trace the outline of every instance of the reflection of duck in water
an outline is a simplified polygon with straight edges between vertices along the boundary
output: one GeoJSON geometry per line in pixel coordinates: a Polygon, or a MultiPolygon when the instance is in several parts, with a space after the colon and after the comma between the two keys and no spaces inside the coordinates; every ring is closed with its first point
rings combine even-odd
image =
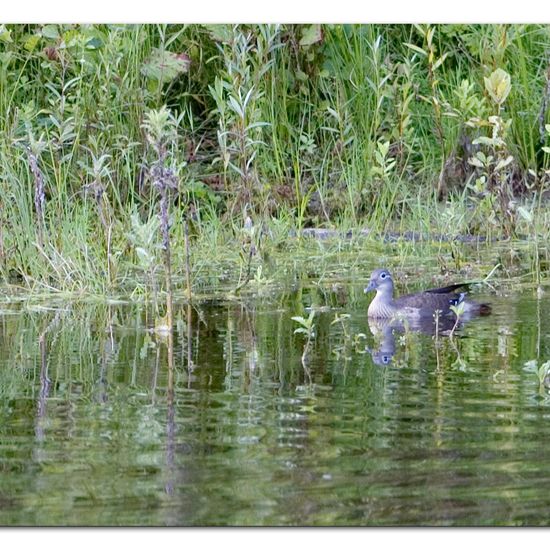
{"type": "MultiPolygon", "coordinates": [[[[368,322],[369,328],[379,346],[375,349],[367,348],[372,358],[374,364],[382,366],[390,364],[395,354],[396,348],[396,334],[403,333],[407,331],[418,332],[428,335],[433,336],[436,331],[435,319],[417,319],[410,323],[408,319],[378,319],[369,317],[368,322]]],[[[444,334],[450,332],[455,324],[455,320],[448,317],[438,319],[437,329],[440,334],[444,334]]]]}
{"type": "Polygon", "coordinates": [[[405,295],[397,298],[393,297],[394,286],[391,274],[385,269],[378,269],[372,272],[370,280],[364,292],[376,291],[376,295],[370,304],[368,310],[368,318],[385,319],[392,319],[399,316],[412,320],[427,319],[433,321],[434,312],[439,311],[441,318],[455,318],[450,307],[465,304],[462,316],[483,315],[489,314],[491,310],[489,305],[466,300],[466,292],[456,292],[462,288],[466,288],[469,283],[462,283],[435,289],[430,289],[414,294],[405,295]]]}
{"type": "Polygon", "coordinates": [[[368,322],[369,328],[377,343],[379,344],[377,349],[373,349],[367,348],[373,360],[374,364],[382,366],[390,364],[395,353],[396,344],[391,321],[387,320],[378,320],[369,318],[368,322]]]}
{"type": "MultiPolygon", "coordinates": [[[[412,319],[397,316],[392,319],[375,318],[369,317],[368,322],[369,328],[376,341],[380,345],[375,349],[367,348],[372,358],[374,364],[382,366],[390,364],[395,354],[396,348],[396,336],[407,331],[433,336],[437,333],[441,335],[446,335],[450,333],[455,326],[456,319],[450,316],[438,317],[437,323],[435,318],[423,317],[412,319]]],[[[461,321],[457,324],[460,328],[466,320],[471,319],[471,314],[470,317],[461,317],[461,321]]]]}

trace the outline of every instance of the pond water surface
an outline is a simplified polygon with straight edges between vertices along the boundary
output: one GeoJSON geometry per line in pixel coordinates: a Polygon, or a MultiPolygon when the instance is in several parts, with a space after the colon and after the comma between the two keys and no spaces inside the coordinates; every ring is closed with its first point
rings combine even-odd
{"type": "Polygon", "coordinates": [[[550,359],[550,294],[537,298],[533,291],[504,295],[487,292],[479,298],[491,301],[494,314],[467,322],[454,335],[368,326],[363,282],[319,283],[308,281],[285,290],[259,292],[246,299],[207,301],[175,307],[178,323],[172,340],[151,331],[155,323],[147,307],[130,304],[107,305],[49,304],[45,306],[3,305],[0,318],[0,525],[359,525],[549,525],[550,512],[550,395],[535,369],[550,359]],[[291,316],[306,315],[315,307],[315,336],[303,363],[304,340],[291,316]]]}

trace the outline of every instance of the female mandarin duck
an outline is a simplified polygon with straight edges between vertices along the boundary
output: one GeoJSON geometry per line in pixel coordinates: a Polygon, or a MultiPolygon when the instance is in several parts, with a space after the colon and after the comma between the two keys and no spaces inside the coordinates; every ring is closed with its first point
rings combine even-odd
{"type": "Polygon", "coordinates": [[[372,274],[368,285],[365,289],[365,293],[376,290],[376,294],[368,309],[368,317],[378,319],[389,319],[400,314],[406,317],[417,318],[432,317],[437,309],[443,317],[452,314],[450,307],[464,303],[464,313],[470,315],[488,315],[491,311],[491,307],[487,304],[482,304],[466,300],[466,292],[454,292],[461,288],[467,287],[468,283],[456,284],[441,288],[425,290],[419,293],[406,295],[397,298],[393,298],[394,285],[391,275],[387,269],[376,269],[372,274]]]}

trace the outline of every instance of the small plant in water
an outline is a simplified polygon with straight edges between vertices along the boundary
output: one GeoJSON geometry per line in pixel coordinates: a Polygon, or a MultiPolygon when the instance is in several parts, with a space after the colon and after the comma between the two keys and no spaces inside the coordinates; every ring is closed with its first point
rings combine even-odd
{"type": "Polygon", "coordinates": [[[452,342],[453,336],[456,329],[464,312],[465,306],[465,302],[461,301],[458,305],[454,306],[454,305],[450,306],[451,311],[455,314],[456,318],[455,323],[449,334],[449,338],[452,342]]]}
{"type": "Polygon", "coordinates": [[[306,335],[307,339],[303,352],[301,360],[305,369],[306,367],[306,362],[312,340],[315,336],[315,331],[314,333],[315,326],[313,322],[315,314],[313,309],[307,319],[301,316],[293,316],[292,319],[296,322],[302,326],[294,330],[294,334],[302,333],[306,335]]]}
{"type": "Polygon", "coordinates": [[[437,347],[439,344],[439,323],[441,314],[441,310],[437,309],[436,309],[433,314],[435,325],[435,343],[437,347]]]}
{"type": "Polygon", "coordinates": [[[236,293],[241,290],[250,280],[251,274],[252,259],[256,253],[255,238],[256,230],[251,218],[247,214],[247,207],[245,207],[243,215],[244,219],[244,222],[242,230],[242,247],[240,255],[243,264],[245,264],[245,276],[243,280],[239,276],[239,282],[235,290],[236,293]]]}
{"type": "Polygon", "coordinates": [[[529,371],[535,372],[539,380],[539,388],[542,392],[545,388],[550,390],[550,361],[547,361],[539,367],[536,358],[525,363],[525,369],[529,371]]]}
{"type": "Polygon", "coordinates": [[[339,323],[341,326],[346,340],[351,338],[349,331],[346,325],[347,321],[351,318],[350,314],[341,314],[337,313],[336,312],[334,320],[331,322],[331,326],[332,325],[339,323]]]}
{"type": "Polygon", "coordinates": [[[342,314],[336,313],[334,319],[331,323],[331,326],[335,324],[340,324],[343,332],[343,345],[336,347],[333,351],[339,359],[341,354],[347,355],[346,350],[347,352],[348,345],[352,340],[352,338],[348,326],[348,322],[351,316],[348,314],[342,314]]]}

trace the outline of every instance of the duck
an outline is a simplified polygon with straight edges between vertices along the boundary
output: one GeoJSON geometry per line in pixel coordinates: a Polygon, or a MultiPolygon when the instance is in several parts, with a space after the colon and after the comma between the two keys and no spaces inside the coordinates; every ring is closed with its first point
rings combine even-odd
{"type": "Polygon", "coordinates": [[[390,272],[384,268],[373,270],[368,285],[364,290],[365,293],[376,291],[376,295],[368,307],[368,317],[374,319],[390,319],[400,316],[416,319],[433,317],[436,311],[439,311],[441,316],[454,316],[451,306],[455,307],[463,303],[463,314],[468,316],[479,315],[487,315],[491,313],[491,306],[487,304],[466,300],[467,292],[458,292],[462,289],[466,289],[470,283],[460,283],[441,288],[429,289],[418,293],[405,295],[394,299],[394,282],[390,272]]]}

